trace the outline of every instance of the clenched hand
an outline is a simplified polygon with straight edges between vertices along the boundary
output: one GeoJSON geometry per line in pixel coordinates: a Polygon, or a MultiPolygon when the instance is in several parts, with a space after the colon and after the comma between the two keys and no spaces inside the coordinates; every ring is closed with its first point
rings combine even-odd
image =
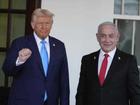
{"type": "Polygon", "coordinates": [[[31,56],[32,52],[31,50],[27,48],[24,48],[19,51],[19,56],[18,57],[20,62],[24,62],[31,56]]]}

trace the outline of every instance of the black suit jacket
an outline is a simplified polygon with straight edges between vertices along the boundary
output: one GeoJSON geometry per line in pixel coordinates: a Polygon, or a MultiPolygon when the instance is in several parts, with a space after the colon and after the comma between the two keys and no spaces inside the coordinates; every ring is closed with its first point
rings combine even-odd
{"type": "Polygon", "coordinates": [[[85,56],[82,58],[81,71],[80,76],[79,83],[76,96],[76,105],[136,105],[140,105],[140,89],[139,72],[137,66],[136,60],[134,56],[127,54],[117,49],[111,65],[108,72],[107,76],[103,85],[104,86],[100,86],[99,80],[98,77],[98,63],[99,51],[96,52],[85,56]]]}
{"type": "Polygon", "coordinates": [[[3,70],[6,75],[10,75],[13,76],[13,81],[9,97],[8,105],[43,105],[44,99],[44,95],[46,89],[47,94],[48,98],[47,100],[48,104],[46,105],[69,105],[69,82],[68,69],[67,58],[64,43],[54,38],[49,36],[50,50],[50,61],[49,63],[47,77],[45,77],[43,70],[43,65],[42,67],[41,59],[37,45],[35,39],[33,35],[22,37],[21,37],[13,41],[3,65],[3,70]],[[16,62],[18,55],[19,50],[23,49],[21,48],[29,48],[32,52],[32,54],[30,58],[23,64],[19,66],[16,66],[16,62]]]}

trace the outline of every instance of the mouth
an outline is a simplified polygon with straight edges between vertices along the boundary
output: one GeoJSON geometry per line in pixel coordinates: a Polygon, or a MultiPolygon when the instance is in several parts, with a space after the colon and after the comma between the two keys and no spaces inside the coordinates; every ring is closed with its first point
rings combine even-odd
{"type": "Polygon", "coordinates": [[[103,46],[110,47],[112,45],[108,43],[104,43],[106,44],[103,44],[103,46]]]}

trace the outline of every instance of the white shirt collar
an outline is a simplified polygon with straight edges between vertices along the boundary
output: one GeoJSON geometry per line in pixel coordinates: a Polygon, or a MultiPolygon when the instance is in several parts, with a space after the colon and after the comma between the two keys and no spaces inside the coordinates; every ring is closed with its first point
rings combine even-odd
{"type": "MultiPolygon", "coordinates": [[[[36,40],[37,44],[38,46],[42,40],[42,39],[38,37],[36,33],[34,32],[33,34],[36,40]]],[[[49,37],[47,37],[44,39],[46,42],[47,43],[49,43],[49,37]]]]}
{"type": "MultiPolygon", "coordinates": [[[[113,50],[108,53],[109,57],[113,58],[115,54],[116,50],[116,46],[113,50]]],[[[103,57],[105,53],[106,54],[101,48],[100,53],[103,57]]]]}

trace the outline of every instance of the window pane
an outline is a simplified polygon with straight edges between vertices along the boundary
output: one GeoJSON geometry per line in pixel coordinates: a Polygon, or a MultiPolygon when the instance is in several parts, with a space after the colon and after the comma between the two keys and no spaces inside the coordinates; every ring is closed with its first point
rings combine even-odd
{"type": "Polygon", "coordinates": [[[8,0],[0,0],[0,8],[1,8],[4,9],[2,8],[7,9],[8,7],[8,0]]]}
{"type": "Polygon", "coordinates": [[[26,0],[12,0],[12,9],[26,9],[26,0]]]}
{"type": "Polygon", "coordinates": [[[121,7],[122,3],[121,5],[121,0],[114,0],[114,14],[121,14],[121,7]]]}
{"type": "Polygon", "coordinates": [[[136,34],[135,39],[135,54],[137,58],[138,64],[140,67],[140,31],[139,26],[140,28],[140,21],[136,21],[136,32],[135,36],[136,34]]]}
{"type": "Polygon", "coordinates": [[[12,14],[12,18],[11,31],[11,40],[12,40],[20,36],[24,36],[25,26],[25,15],[21,14],[12,14]]]}
{"type": "Polygon", "coordinates": [[[0,17],[0,47],[6,47],[6,39],[7,37],[6,38],[7,34],[6,31],[7,33],[7,14],[1,14],[0,17]]]}
{"type": "Polygon", "coordinates": [[[114,14],[121,14],[121,7],[122,3],[121,5],[121,0],[114,0],[114,14]]]}
{"type": "Polygon", "coordinates": [[[139,0],[125,0],[124,9],[125,14],[132,15],[138,15],[139,9],[139,0]]]}
{"type": "Polygon", "coordinates": [[[1,52],[0,53],[0,59],[1,57],[0,64],[0,86],[4,86],[4,74],[2,70],[1,70],[5,56],[5,53],[1,52]]]}
{"type": "Polygon", "coordinates": [[[118,20],[118,26],[120,33],[120,35],[119,48],[124,51],[128,53],[131,53],[132,47],[132,39],[133,25],[133,21],[127,20],[118,20]]]}

